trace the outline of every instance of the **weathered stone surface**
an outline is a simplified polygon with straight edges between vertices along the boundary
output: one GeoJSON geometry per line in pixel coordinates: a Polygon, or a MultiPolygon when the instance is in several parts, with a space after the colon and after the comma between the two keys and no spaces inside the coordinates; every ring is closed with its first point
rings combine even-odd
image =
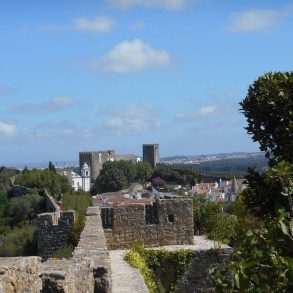
{"type": "Polygon", "coordinates": [[[40,214],[37,216],[38,236],[38,255],[44,259],[48,259],[48,258],[53,256],[56,251],[64,246],[70,233],[71,229],[71,225],[75,219],[75,211],[70,211],[47,213],[40,214]]]}
{"type": "Polygon", "coordinates": [[[158,220],[158,224],[147,224],[146,217],[146,205],[113,206],[113,229],[104,229],[107,241],[107,245],[109,249],[114,249],[129,248],[135,240],[142,242],[146,246],[156,246],[181,244],[193,244],[193,236],[194,230],[192,200],[188,199],[165,199],[156,201],[158,220]]]}
{"type": "MultiPolygon", "coordinates": [[[[0,293],[60,293],[111,293],[111,269],[109,255],[107,249],[105,236],[103,231],[99,207],[89,207],[87,213],[85,227],[81,235],[79,243],[71,259],[49,259],[42,263],[39,257],[0,258],[0,293]]],[[[53,219],[51,214],[43,214],[42,219],[53,223],[58,220],[60,223],[60,218],[53,219]]]]}
{"type": "Polygon", "coordinates": [[[41,279],[39,277],[39,266],[41,262],[41,258],[37,257],[16,257],[12,258],[0,258],[0,293],[36,293],[41,291],[42,285],[41,279]]]}

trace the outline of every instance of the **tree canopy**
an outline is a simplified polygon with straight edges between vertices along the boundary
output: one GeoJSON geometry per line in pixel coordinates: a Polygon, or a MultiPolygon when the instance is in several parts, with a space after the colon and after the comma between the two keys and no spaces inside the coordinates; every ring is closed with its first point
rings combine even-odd
{"type": "Polygon", "coordinates": [[[268,158],[273,157],[293,163],[293,72],[276,72],[274,73],[270,72],[260,77],[249,87],[248,92],[244,100],[240,103],[242,111],[247,119],[248,125],[246,128],[248,133],[252,135],[252,139],[260,144],[260,149],[265,152],[268,158]]]}

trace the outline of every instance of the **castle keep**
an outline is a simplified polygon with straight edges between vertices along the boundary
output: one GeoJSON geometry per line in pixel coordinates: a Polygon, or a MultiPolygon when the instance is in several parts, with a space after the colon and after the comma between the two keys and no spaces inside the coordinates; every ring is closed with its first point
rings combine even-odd
{"type": "Polygon", "coordinates": [[[82,169],[82,168],[85,163],[90,167],[91,173],[91,182],[93,183],[97,177],[99,175],[102,168],[103,163],[110,160],[112,156],[116,155],[114,150],[107,150],[105,151],[81,152],[79,154],[79,161],[80,169],[82,169]]]}

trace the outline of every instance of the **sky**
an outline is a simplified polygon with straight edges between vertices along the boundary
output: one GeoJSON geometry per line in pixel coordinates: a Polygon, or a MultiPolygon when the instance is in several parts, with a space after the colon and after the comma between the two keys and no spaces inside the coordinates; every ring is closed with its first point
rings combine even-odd
{"type": "Polygon", "coordinates": [[[114,149],[120,154],[131,153],[141,155],[143,143],[160,143],[160,156],[207,154],[240,151],[249,152],[258,151],[258,144],[253,142],[245,130],[246,120],[240,110],[239,102],[245,97],[249,86],[259,76],[269,71],[288,71],[293,69],[293,3],[289,1],[249,0],[84,0],[0,0],[0,165],[46,161],[78,160],[78,151],[114,149]]]}

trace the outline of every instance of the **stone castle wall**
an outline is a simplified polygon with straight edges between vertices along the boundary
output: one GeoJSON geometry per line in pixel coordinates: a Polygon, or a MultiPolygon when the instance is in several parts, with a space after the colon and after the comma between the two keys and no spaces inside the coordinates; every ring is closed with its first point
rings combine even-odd
{"type": "Polygon", "coordinates": [[[112,208],[104,208],[102,215],[107,218],[103,220],[105,234],[107,241],[107,245],[109,249],[130,248],[135,240],[142,242],[146,246],[176,245],[185,244],[193,244],[194,229],[193,222],[193,215],[192,200],[188,199],[173,199],[171,200],[157,200],[153,207],[146,205],[115,206],[112,208]]]}
{"type": "Polygon", "coordinates": [[[56,251],[64,246],[70,233],[71,229],[71,225],[75,220],[75,211],[70,211],[59,212],[49,213],[45,213],[37,215],[38,237],[38,255],[44,259],[46,259],[53,256],[56,251]]]}
{"type": "Polygon", "coordinates": [[[232,250],[230,247],[225,249],[214,249],[198,251],[196,252],[196,256],[192,259],[191,263],[181,279],[178,282],[174,290],[175,293],[191,293],[198,292],[196,293],[216,292],[216,291],[213,279],[209,272],[209,268],[216,267],[220,269],[224,269],[226,265],[226,262],[230,257],[232,250]]]}
{"type": "Polygon", "coordinates": [[[80,167],[81,169],[84,163],[85,163],[90,167],[91,173],[91,181],[94,182],[98,175],[99,175],[102,168],[102,164],[110,159],[110,155],[114,155],[116,151],[112,150],[106,150],[108,151],[104,151],[84,152],[80,152],[79,155],[79,161],[80,167]]]}
{"type": "Polygon", "coordinates": [[[107,250],[106,241],[102,226],[99,207],[89,207],[86,216],[85,228],[81,234],[79,243],[75,250],[71,259],[50,259],[42,263],[40,257],[0,258],[0,293],[35,293],[39,292],[44,293],[95,293],[93,292],[107,293],[111,293],[111,271],[109,255],[107,250]]]}

